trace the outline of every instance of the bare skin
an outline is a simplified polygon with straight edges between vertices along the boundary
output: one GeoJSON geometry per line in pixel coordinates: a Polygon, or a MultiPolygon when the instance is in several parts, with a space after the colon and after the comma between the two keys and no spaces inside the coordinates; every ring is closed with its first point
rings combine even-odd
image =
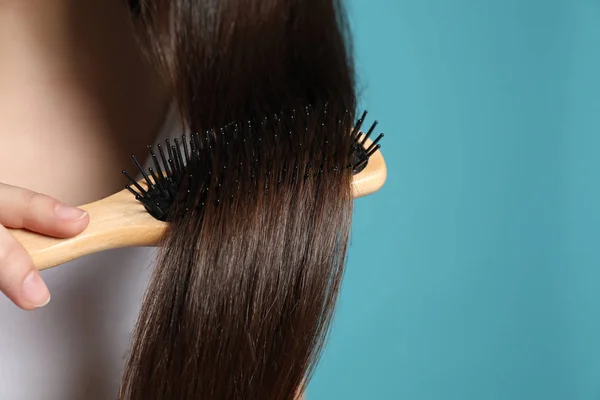
{"type": "Polygon", "coordinates": [[[18,307],[32,309],[45,305],[49,300],[49,293],[27,254],[3,227],[23,227],[52,236],[67,237],[81,232],[88,225],[89,217],[78,210],[65,206],[84,204],[120,190],[124,184],[118,171],[129,164],[128,154],[143,154],[145,145],[152,143],[164,116],[169,99],[156,72],[142,56],[135,41],[129,18],[123,0],[0,0],[0,288],[18,307]]]}

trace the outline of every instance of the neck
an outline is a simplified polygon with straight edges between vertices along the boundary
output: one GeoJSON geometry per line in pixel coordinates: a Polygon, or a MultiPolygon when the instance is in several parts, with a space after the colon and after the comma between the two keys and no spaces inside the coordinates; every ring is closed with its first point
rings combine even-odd
{"type": "Polygon", "coordinates": [[[127,158],[129,153],[144,154],[144,146],[151,142],[162,120],[167,101],[166,93],[156,72],[142,56],[134,36],[128,13],[121,0],[0,0],[0,137],[0,182],[21,186],[49,194],[75,204],[86,202],[120,189],[122,183],[119,170],[129,165],[127,158]]]}

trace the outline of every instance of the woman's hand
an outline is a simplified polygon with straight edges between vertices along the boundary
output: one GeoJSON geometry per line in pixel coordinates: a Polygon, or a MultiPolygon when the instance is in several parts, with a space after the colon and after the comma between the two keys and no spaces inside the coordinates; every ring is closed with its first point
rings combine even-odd
{"type": "Polygon", "coordinates": [[[83,210],[66,205],[51,197],[24,189],[0,183],[0,290],[18,306],[28,311],[46,305],[50,299],[50,294],[37,269],[33,264],[30,256],[17,240],[5,228],[23,228],[46,235],[61,238],[71,237],[77,235],[87,227],[89,220],[88,214],[83,210]]]}

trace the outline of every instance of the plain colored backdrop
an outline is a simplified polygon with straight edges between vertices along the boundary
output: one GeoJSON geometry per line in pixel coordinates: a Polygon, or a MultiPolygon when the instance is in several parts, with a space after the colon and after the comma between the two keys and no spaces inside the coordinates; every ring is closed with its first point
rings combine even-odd
{"type": "Polygon", "coordinates": [[[355,34],[361,101],[386,134],[383,145],[389,176],[383,191],[356,202],[350,258],[339,308],[328,348],[308,391],[308,400],[521,400],[600,400],[600,0],[352,0],[347,2],[355,34]]]}

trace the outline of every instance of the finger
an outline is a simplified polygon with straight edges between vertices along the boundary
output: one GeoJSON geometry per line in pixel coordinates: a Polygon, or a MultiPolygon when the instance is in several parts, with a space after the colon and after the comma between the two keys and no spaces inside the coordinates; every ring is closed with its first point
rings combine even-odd
{"type": "Polygon", "coordinates": [[[50,294],[38,271],[34,266],[30,257],[26,251],[10,233],[4,227],[0,226],[0,290],[19,307],[27,310],[31,310],[46,305],[50,300],[50,294]]]}
{"type": "Polygon", "coordinates": [[[66,205],[51,197],[14,186],[0,184],[0,224],[12,228],[22,228],[50,236],[62,238],[75,236],[83,231],[89,223],[89,215],[83,210],[66,205]]]}

